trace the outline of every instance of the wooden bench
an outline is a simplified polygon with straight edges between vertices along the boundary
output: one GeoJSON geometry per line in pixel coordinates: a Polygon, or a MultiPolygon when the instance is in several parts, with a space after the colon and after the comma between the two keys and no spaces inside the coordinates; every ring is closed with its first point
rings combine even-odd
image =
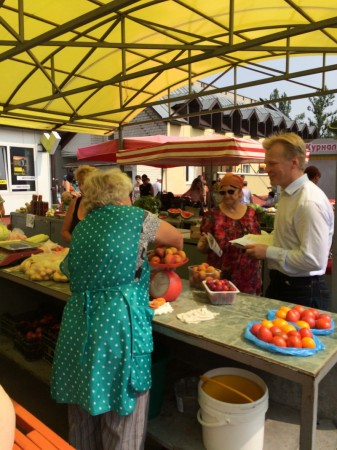
{"type": "Polygon", "coordinates": [[[75,450],[74,448],[28,411],[15,401],[13,401],[16,417],[16,423],[15,438],[13,450],[75,450]]]}

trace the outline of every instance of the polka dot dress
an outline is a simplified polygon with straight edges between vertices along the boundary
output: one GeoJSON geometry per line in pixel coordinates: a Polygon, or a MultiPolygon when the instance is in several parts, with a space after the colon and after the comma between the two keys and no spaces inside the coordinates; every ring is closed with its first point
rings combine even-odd
{"type": "Polygon", "coordinates": [[[92,211],[74,230],[69,253],[63,265],[69,267],[71,295],[64,310],[60,332],[56,347],[52,371],[51,390],[52,396],[57,402],[78,404],[92,415],[97,415],[113,410],[120,415],[129,415],[135,407],[137,393],[148,390],[151,385],[151,353],[153,349],[152,330],[152,321],[153,313],[148,306],[149,294],[149,270],[147,261],[144,262],[139,280],[135,281],[136,264],[143,221],[144,212],[138,208],[127,206],[116,206],[110,205],[92,211]]]}

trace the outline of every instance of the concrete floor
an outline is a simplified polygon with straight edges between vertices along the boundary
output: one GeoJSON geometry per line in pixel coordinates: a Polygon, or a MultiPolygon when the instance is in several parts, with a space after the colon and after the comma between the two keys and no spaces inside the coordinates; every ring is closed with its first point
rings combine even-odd
{"type": "MultiPolygon", "coordinates": [[[[0,356],[0,382],[9,395],[20,403],[61,436],[67,440],[67,415],[66,406],[57,404],[51,400],[48,386],[5,357],[0,356]]],[[[173,450],[204,450],[201,435],[201,428],[194,415],[189,417],[183,414],[178,413],[172,398],[162,409],[162,413],[160,417],[154,419],[149,422],[149,433],[145,450],[162,450],[166,449],[173,450]],[[179,441],[177,433],[172,433],[173,426],[181,428],[184,435],[183,443],[179,441]],[[161,437],[165,442],[165,446],[161,445],[161,437]],[[189,432],[185,433],[187,428],[189,432]]],[[[297,410],[274,402],[270,402],[265,424],[265,437],[263,450],[273,450],[277,449],[288,450],[299,450],[299,414],[297,410]]],[[[337,431],[333,423],[328,420],[323,421],[318,425],[316,450],[337,450],[337,431]]],[[[222,450],[233,450],[225,447],[222,450]]]]}

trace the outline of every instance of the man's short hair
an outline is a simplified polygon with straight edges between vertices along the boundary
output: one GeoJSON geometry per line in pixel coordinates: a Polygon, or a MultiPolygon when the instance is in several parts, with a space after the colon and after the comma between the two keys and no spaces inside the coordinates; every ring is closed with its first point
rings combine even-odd
{"type": "Polygon", "coordinates": [[[267,151],[275,144],[278,143],[282,144],[284,148],[284,155],[286,159],[291,159],[294,157],[298,157],[299,163],[299,169],[304,170],[306,154],[306,145],[302,138],[295,133],[291,132],[281,132],[272,135],[263,140],[262,143],[263,148],[267,151]]]}

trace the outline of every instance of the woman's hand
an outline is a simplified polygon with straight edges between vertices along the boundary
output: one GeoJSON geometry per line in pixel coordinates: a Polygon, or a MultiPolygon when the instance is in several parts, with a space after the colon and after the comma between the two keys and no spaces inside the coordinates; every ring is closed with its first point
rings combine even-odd
{"type": "Polygon", "coordinates": [[[205,253],[209,250],[209,246],[207,238],[205,235],[201,235],[199,239],[197,244],[197,248],[200,252],[205,253]]]}

